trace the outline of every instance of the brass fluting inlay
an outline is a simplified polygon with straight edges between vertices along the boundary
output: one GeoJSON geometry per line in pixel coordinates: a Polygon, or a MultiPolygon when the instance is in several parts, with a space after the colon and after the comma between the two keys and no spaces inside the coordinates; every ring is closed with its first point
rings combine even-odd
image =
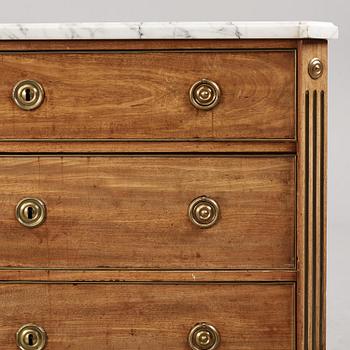
{"type": "Polygon", "coordinates": [[[15,212],[16,218],[23,226],[30,228],[38,227],[45,221],[46,217],[46,212],[47,212],[45,203],[41,200],[37,198],[24,198],[17,204],[15,212]]]}
{"type": "Polygon", "coordinates": [[[19,329],[16,334],[16,342],[19,349],[24,350],[41,350],[45,348],[47,340],[47,336],[45,330],[41,327],[34,324],[26,324],[19,329]]]}
{"type": "Polygon", "coordinates": [[[207,79],[203,79],[198,81],[191,86],[189,93],[190,100],[193,106],[199,109],[205,110],[209,110],[215,107],[219,103],[220,99],[221,92],[218,84],[213,81],[207,79]]]}
{"type": "Polygon", "coordinates": [[[188,343],[192,350],[214,350],[218,348],[220,344],[220,335],[217,329],[213,325],[206,323],[199,323],[192,328],[189,334],[188,339],[188,343]]]}
{"type": "Polygon", "coordinates": [[[24,110],[32,110],[38,108],[42,103],[44,99],[45,95],[44,90],[42,86],[39,82],[32,80],[24,80],[19,82],[13,87],[12,97],[14,101],[18,107],[24,110]]]}
{"type": "Polygon", "coordinates": [[[219,217],[220,208],[217,202],[213,199],[209,198],[205,196],[201,196],[193,200],[190,204],[188,210],[188,214],[190,219],[192,223],[201,228],[208,228],[214,225],[217,221],[219,217]]]}
{"type": "Polygon", "coordinates": [[[309,63],[308,70],[309,74],[312,79],[317,79],[321,77],[324,69],[322,61],[318,58],[313,58],[309,63]]]}

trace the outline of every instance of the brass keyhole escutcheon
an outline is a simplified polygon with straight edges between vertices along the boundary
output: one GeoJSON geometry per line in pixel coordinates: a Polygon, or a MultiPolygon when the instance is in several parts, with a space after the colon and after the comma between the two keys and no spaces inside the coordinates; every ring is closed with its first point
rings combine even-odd
{"type": "Polygon", "coordinates": [[[220,335],[217,329],[213,325],[206,323],[199,323],[192,328],[189,334],[188,339],[188,343],[192,350],[214,350],[218,348],[221,340],[220,335]]]}
{"type": "Polygon", "coordinates": [[[19,329],[16,334],[16,342],[19,349],[24,350],[41,350],[45,348],[47,340],[47,336],[45,331],[42,327],[32,324],[26,324],[19,329]]]}
{"type": "Polygon", "coordinates": [[[203,79],[198,81],[191,86],[189,93],[190,101],[195,108],[205,110],[209,110],[215,107],[219,103],[220,99],[221,91],[217,83],[213,81],[207,79],[203,79]]]}
{"type": "Polygon", "coordinates": [[[17,204],[15,214],[18,221],[24,226],[30,228],[34,228],[39,226],[45,221],[46,217],[46,207],[45,203],[41,200],[37,198],[24,198],[17,204]]]}
{"type": "Polygon", "coordinates": [[[24,110],[32,110],[38,108],[42,104],[45,95],[44,90],[42,86],[39,82],[32,80],[24,80],[19,82],[14,86],[13,90],[12,97],[14,101],[18,107],[24,110]]]}
{"type": "Polygon", "coordinates": [[[219,217],[220,209],[218,204],[215,200],[205,196],[201,196],[193,200],[190,204],[188,210],[188,214],[190,219],[192,223],[201,228],[208,228],[214,225],[218,221],[219,217]]]}

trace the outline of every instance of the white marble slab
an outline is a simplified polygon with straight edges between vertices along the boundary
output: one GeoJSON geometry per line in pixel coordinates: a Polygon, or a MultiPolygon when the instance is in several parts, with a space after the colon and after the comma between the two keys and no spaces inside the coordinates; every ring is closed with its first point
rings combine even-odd
{"type": "Polygon", "coordinates": [[[338,29],[334,24],[326,22],[103,22],[101,23],[5,23],[0,23],[0,40],[42,40],[49,39],[53,40],[68,39],[186,39],[262,39],[272,38],[299,39],[306,38],[329,39],[334,39],[338,37],[338,29]]]}

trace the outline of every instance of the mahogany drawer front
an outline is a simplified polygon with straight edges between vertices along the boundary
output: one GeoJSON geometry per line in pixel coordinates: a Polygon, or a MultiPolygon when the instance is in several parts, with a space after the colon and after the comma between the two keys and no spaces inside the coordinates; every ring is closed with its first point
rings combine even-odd
{"type": "Polygon", "coordinates": [[[69,156],[21,156],[0,158],[0,184],[2,212],[1,238],[2,246],[0,265],[9,267],[90,268],[116,267],[120,268],[205,269],[290,269],[295,267],[295,156],[289,156],[69,156]],[[34,228],[23,227],[15,218],[15,205],[25,197],[40,198],[47,206],[47,219],[41,226],[34,228]],[[217,223],[209,228],[202,229],[191,222],[188,215],[188,207],[192,200],[204,195],[214,200],[219,204],[220,212],[217,223]]]}
{"type": "Polygon", "coordinates": [[[189,350],[188,337],[189,332],[197,323],[204,322],[214,326],[220,334],[221,342],[219,349],[237,349],[254,350],[258,349],[293,350],[295,342],[294,327],[295,290],[293,284],[189,284],[185,285],[139,284],[96,284],[92,285],[76,284],[49,285],[42,284],[0,285],[0,299],[2,306],[0,336],[0,344],[14,344],[5,349],[15,348],[15,333],[23,324],[32,323],[42,327],[47,334],[47,348],[51,350],[61,349],[120,349],[189,350]]]}
{"type": "Polygon", "coordinates": [[[196,139],[200,138],[219,139],[241,138],[246,139],[295,139],[295,63],[295,50],[259,50],[165,51],[59,52],[1,53],[0,70],[2,78],[0,92],[1,118],[0,139],[196,139]],[[12,90],[17,81],[33,79],[41,84],[45,92],[44,103],[33,111],[24,111],[16,106],[11,97],[12,90]],[[191,85],[204,78],[217,82],[221,90],[220,103],[210,111],[197,110],[190,102],[189,93],[191,85]]]}

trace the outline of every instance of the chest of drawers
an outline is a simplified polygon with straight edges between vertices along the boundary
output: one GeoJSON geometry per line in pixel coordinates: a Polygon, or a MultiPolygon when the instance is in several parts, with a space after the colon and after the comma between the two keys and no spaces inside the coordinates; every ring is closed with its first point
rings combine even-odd
{"type": "Polygon", "coordinates": [[[53,25],[0,25],[1,40],[0,45],[0,169],[0,185],[2,214],[0,244],[0,349],[43,350],[69,349],[236,350],[325,350],[326,184],[327,39],[336,36],[336,26],[323,23],[282,23],[130,24],[53,25]]]}

